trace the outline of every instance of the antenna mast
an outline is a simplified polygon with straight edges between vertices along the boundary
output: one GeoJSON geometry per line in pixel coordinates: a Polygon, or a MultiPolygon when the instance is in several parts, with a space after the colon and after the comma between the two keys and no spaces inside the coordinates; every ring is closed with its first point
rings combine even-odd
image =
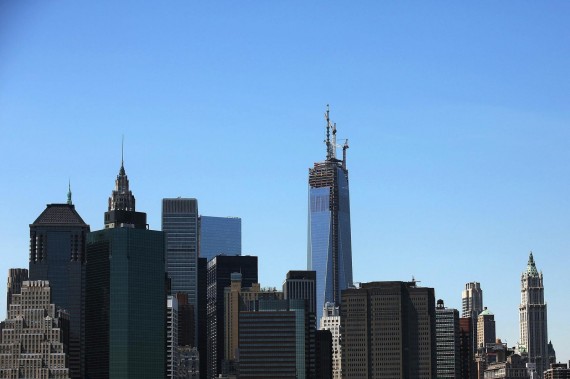
{"type": "Polygon", "coordinates": [[[331,151],[330,132],[331,124],[329,116],[329,106],[327,103],[326,113],[325,111],[326,129],[326,138],[325,142],[327,150],[326,159],[329,160],[331,159],[331,151]]]}

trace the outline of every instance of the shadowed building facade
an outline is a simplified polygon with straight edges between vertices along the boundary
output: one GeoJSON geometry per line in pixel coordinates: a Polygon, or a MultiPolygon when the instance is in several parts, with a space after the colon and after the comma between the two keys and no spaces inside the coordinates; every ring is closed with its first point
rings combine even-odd
{"type": "Polygon", "coordinates": [[[84,345],[85,331],[84,327],[85,299],[86,239],[90,229],[77,212],[71,200],[71,191],[69,191],[67,204],[49,204],[46,208],[30,226],[29,279],[33,281],[41,280],[49,282],[51,290],[51,301],[56,307],[67,310],[69,317],[69,365],[71,378],[85,378],[84,368],[85,364],[84,345]]]}
{"type": "Polygon", "coordinates": [[[348,171],[346,167],[346,151],[349,143],[344,143],[342,160],[336,159],[336,124],[330,123],[328,107],[325,116],[327,123],[327,136],[326,141],[327,153],[325,162],[316,162],[313,168],[309,168],[309,193],[307,269],[316,271],[317,284],[316,289],[316,304],[317,320],[322,316],[322,310],[325,303],[333,303],[339,305],[341,300],[341,291],[352,285],[352,259],[348,171]]]}
{"type": "Polygon", "coordinates": [[[436,379],[436,332],[434,288],[417,287],[415,282],[372,282],[362,283],[360,288],[351,288],[343,291],[341,311],[342,377],[348,379],[368,378],[373,379],[436,379]]]}
{"type": "Polygon", "coordinates": [[[7,313],[9,310],[12,299],[12,295],[20,293],[23,281],[28,280],[28,269],[18,268],[13,268],[8,270],[7,287],[7,313]]]}
{"type": "Polygon", "coordinates": [[[164,234],[160,231],[148,230],[145,213],[135,212],[135,199],[130,190],[123,164],[121,166],[105,217],[105,229],[89,233],[87,243],[86,308],[86,325],[87,379],[108,378],[122,379],[127,378],[144,378],[153,379],[165,377],[166,361],[166,309],[164,241],[164,234]]]}

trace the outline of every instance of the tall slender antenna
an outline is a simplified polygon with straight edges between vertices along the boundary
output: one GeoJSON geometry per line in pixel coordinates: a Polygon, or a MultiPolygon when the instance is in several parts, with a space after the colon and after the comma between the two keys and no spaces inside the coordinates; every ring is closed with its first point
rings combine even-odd
{"type": "Polygon", "coordinates": [[[332,136],[331,153],[332,158],[336,158],[336,146],[337,148],[336,141],[336,123],[334,123],[332,128],[332,132],[333,138],[332,136]]]}
{"type": "Polygon", "coordinates": [[[70,184],[70,180],[69,178],[68,185],[67,202],[68,205],[72,205],[72,194],[70,184]]]}
{"type": "Polygon", "coordinates": [[[330,134],[330,130],[331,124],[329,116],[329,104],[327,104],[326,112],[325,115],[325,119],[327,123],[326,126],[326,139],[325,144],[326,142],[327,153],[326,158],[328,161],[331,157],[331,149],[330,134]]]}

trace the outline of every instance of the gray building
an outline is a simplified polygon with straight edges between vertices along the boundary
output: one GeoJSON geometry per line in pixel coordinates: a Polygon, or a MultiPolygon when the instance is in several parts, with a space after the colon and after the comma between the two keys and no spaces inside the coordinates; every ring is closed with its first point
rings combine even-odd
{"type": "Polygon", "coordinates": [[[305,379],[314,378],[314,374],[311,370],[309,351],[307,344],[309,338],[308,315],[306,302],[300,298],[290,300],[258,300],[254,310],[240,312],[239,323],[239,340],[240,352],[239,377],[243,379],[261,378],[272,379],[276,378],[305,379]]]}
{"type": "Polygon", "coordinates": [[[520,348],[526,351],[530,363],[535,363],[539,378],[541,378],[544,372],[549,366],[548,334],[547,331],[547,306],[544,299],[544,294],[543,277],[542,272],[538,272],[533,256],[531,251],[526,269],[521,276],[521,303],[519,307],[520,337],[520,348]]]}
{"type": "Polygon", "coordinates": [[[241,255],[242,251],[241,230],[241,218],[237,217],[217,217],[200,215],[199,220],[199,256],[210,260],[218,254],[233,255],[241,255]]]}
{"type": "Polygon", "coordinates": [[[341,311],[342,377],[348,379],[406,378],[423,379],[436,379],[436,329],[434,288],[417,287],[415,281],[411,282],[380,282],[362,283],[359,288],[350,288],[343,291],[341,311]]]}
{"type": "Polygon", "coordinates": [[[437,363],[437,378],[457,378],[461,376],[459,342],[459,314],[458,310],[451,308],[445,308],[443,300],[438,300],[436,308],[436,341],[437,363]]]}
{"type": "Polygon", "coordinates": [[[69,319],[66,313],[57,309],[55,304],[50,303],[51,288],[48,281],[23,281],[21,293],[12,295],[12,302],[5,325],[0,336],[0,377],[8,379],[27,378],[43,378],[66,379],[70,378],[67,354],[66,336],[69,325],[69,319]]]}
{"type": "Polygon", "coordinates": [[[7,313],[9,310],[12,299],[12,295],[20,293],[23,281],[28,280],[28,269],[18,268],[13,268],[8,270],[7,285],[7,313]]]}
{"type": "MultiPolygon", "coordinates": [[[[166,235],[166,268],[171,281],[171,294],[184,293],[188,295],[188,301],[194,310],[194,320],[198,320],[198,272],[198,203],[196,199],[190,198],[167,198],[162,200],[162,230],[166,235]]],[[[196,346],[196,332],[200,326],[195,322],[194,340],[192,345],[196,346]]]]}

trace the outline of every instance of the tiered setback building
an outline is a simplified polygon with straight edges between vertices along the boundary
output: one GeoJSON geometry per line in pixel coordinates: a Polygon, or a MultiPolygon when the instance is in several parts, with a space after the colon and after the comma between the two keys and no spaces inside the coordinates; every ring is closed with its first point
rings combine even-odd
{"type": "Polygon", "coordinates": [[[374,379],[379,378],[400,378],[431,379],[436,376],[436,364],[435,301],[433,288],[417,287],[415,282],[373,282],[361,284],[360,288],[344,289],[341,309],[342,363],[343,378],[349,379],[364,378],[374,379]]]}
{"type": "Polygon", "coordinates": [[[22,284],[24,281],[28,280],[28,269],[18,268],[13,268],[8,270],[7,287],[7,313],[9,310],[12,299],[12,295],[20,293],[22,284]]]}
{"type": "Polygon", "coordinates": [[[51,290],[48,281],[24,281],[21,288],[21,294],[13,294],[8,316],[1,334],[0,345],[0,377],[6,379],[32,378],[69,379],[69,375],[66,340],[69,326],[69,319],[67,314],[56,310],[56,306],[50,303],[51,290]]]}

